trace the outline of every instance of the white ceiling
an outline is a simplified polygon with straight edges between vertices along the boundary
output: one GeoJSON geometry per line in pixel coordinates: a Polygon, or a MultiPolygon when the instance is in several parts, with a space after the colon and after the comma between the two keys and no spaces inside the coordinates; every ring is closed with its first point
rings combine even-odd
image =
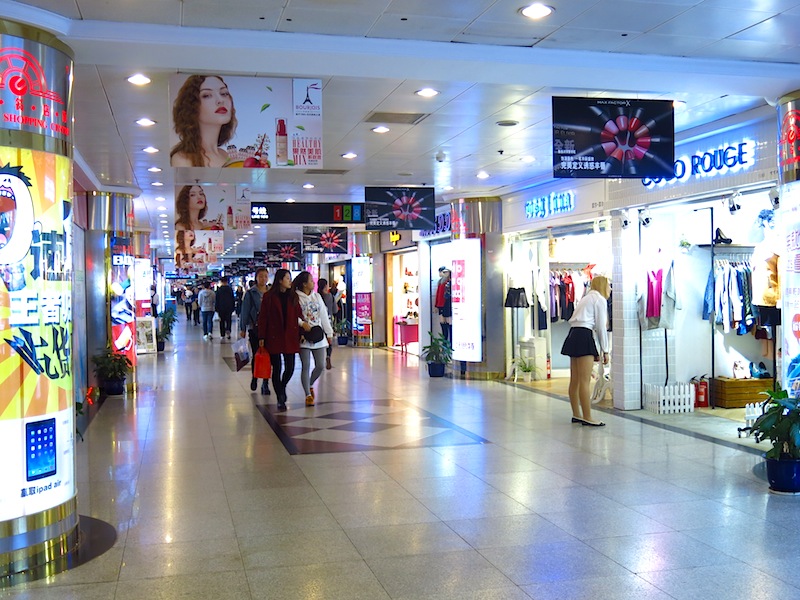
{"type": "MultiPolygon", "coordinates": [[[[169,75],[178,72],[215,72],[231,75],[320,77],[324,83],[324,169],[346,169],[345,175],[322,175],[275,168],[265,172],[227,169],[204,173],[203,180],[230,183],[248,176],[254,199],[280,201],[290,196],[300,201],[361,201],[364,185],[435,185],[439,200],[455,196],[498,195],[552,180],[550,99],[554,95],[666,98],[686,101],[686,109],[676,114],[676,129],[681,132],[773,102],[784,93],[800,88],[800,0],[546,0],[556,11],[548,18],[534,23],[517,14],[526,0],[65,0],[0,0],[0,16],[50,29],[76,52],[76,176],[82,185],[107,189],[141,189],[136,205],[137,226],[161,231],[158,215],[162,205],[173,222],[172,189],[189,176],[169,168],[169,75]],[[364,120],[372,111],[421,112],[431,115],[415,126],[391,125],[391,132],[378,136],[364,120]],[[153,83],[140,89],[125,80],[137,70],[148,74],[153,83]],[[425,85],[441,90],[436,98],[425,100],[412,93],[425,85]],[[159,122],[155,127],[141,128],[134,122],[144,115],[159,122]],[[497,127],[502,118],[520,121],[516,127],[497,127]],[[140,152],[148,144],[162,149],[156,156],[140,152]],[[348,150],[360,155],[351,162],[340,157],[348,150]],[[491,175],[484,181],[474,177],[482,168],[491,175]],[[152,165],[164,168],[159,175],[146,171],[152,165]],[[441,150],[447,156],[441,164],[433,157],[441,150]],[[301,188],[308,181],[316,186],[312,191],[301,188]]],[[[239,245],[235,256],[250,255],[266,241],[296,237],[300,229],[269,226],[239,245]]],[[[154,246],[163,247],[162,236],[154,235],[154,246]]]]}

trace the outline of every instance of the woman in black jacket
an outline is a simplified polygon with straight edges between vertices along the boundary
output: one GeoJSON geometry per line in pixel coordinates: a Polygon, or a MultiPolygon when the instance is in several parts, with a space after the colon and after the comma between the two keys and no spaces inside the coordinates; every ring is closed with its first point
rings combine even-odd
{"type": "MultiPolygon", "coordinates": [[[[258,325],[258,316],[263,296],[267,290],[268,273],[266,268],[259,268],[256,272],[256,284],[245,293],[242,303],[241,314],[239,321],[240,337],[244,338],[247,331],[251,350],[251,366],[254,366],[255,354],[259,348],[258,325]]],[[[270,395],[268,379],[263,379],[261,390],[261,395],[270,395]]],[[[257,378],[251,377],[250,390],[255,391],[258,386],[257,378]]]]}

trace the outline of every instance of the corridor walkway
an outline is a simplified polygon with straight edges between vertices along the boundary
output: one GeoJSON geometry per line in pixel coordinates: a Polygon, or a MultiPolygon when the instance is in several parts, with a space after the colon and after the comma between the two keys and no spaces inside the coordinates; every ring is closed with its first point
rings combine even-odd
{"type": "Polygon", "coordinates": [[[375,599],[475,600],[558,599],[626,600],[800,598],[800,499],[768,494],[759,455],[603,413],[607,427],[598,429],[571,424],[568,404],[559,399],[499,383],[429,379],[415,358],[383,350],[337,348],[317,388],[317,407],[305,409],[297,372],[289,387],[289,411],[276,413],[273,398],[249,391],[249,372],[230,369],[230,343],[204,342],[199,329],[181,320],[165,353],[140,357],[137,394],[108,399],[78,448],[79,512],[114,524],[120,538],[110,551],[85,565],[47,580],[0,591],[0,598],[108,600],[375,599]]]}

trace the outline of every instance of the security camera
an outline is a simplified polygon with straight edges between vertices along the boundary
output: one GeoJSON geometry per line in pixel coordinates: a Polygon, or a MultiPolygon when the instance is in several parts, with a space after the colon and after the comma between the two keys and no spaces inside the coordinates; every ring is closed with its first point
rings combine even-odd
{"type": "Polygon", "coordinates": [[[629,226],[630,222],[628,212],[627,210],[621,210],[620,213],[620,219],[621,229],[625,229],[629,226]]]}
{"type": "Polygon", "coordinates": [[[446,159],[446,154],[442,151],[441,150],[437,152],[435,156],[435,160],[440,163],[443,163],[446,159]]]}
{"type": "Polygon", "coordinates": [[[651,223],[651,218],[648,207],[638,212],[638,216],[640,224],[645,227],[649,226],[651,223]]]}
{"type": "Polygon", "coordinates": [[[772,205],[773,209],[777,210],[780,205],[780,199],[779,190],[777,186],[770,189],[768,193],[770,201],[772,205]]]}

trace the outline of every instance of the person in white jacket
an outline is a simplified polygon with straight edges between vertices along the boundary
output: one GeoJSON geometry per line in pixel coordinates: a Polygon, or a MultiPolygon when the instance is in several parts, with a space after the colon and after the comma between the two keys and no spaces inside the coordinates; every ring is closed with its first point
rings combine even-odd
{"type": "Polygon", "coordinates": [[[571,422],[589,426],[602,427],[605,423],[592,420],[590,388],[594,361],[600,360],[607,365],[609,361],[609,344],[607,331],[608,319],[607,300],[610,294],[610,285],[608,279],[602,276],[595,276],[590,283],[590,290],[577,305],[569,322],[571,327],[562,347],[561,353],[570,357],[570,371],[569,396],[573,414],[571,422]]]}
{"type": "Polygon", "coordinates": [[[314,291],[314,282],[311,273],[303,271],[293,280],[293,286],[299,299],[302,315],[302,322],[308,324],[310,328],[321,327],[324,334],[320,340],[314,341],[311,332],[301,331],[300,353],[301,361],[301,382],[306,395],[306,406],[313,406],[315,402],[315,394],[313,386],[325,368],[326,350],[332,342],[333,331],[327,309],[321,295],[314,291]],[[313,353],[314,368],[311,372],[311,357],[313,353]],[[303,335],[308,333],[308,339],[303,335]]]}

